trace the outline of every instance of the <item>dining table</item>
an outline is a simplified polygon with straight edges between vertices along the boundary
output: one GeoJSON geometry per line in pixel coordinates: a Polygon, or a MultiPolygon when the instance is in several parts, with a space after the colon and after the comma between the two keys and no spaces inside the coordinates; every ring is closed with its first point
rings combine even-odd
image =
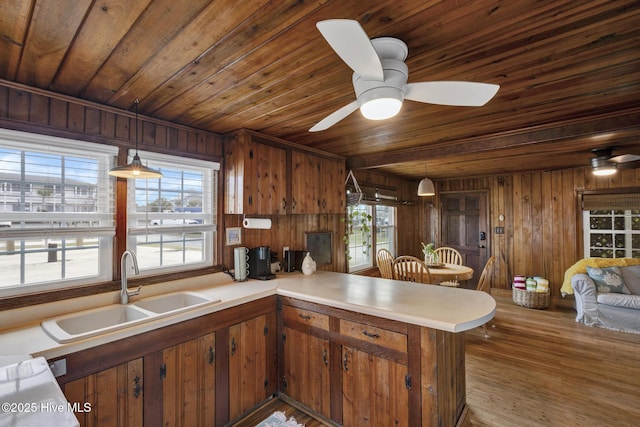
{"type": "Polygon", "coordinates": [[[473,269],[467,266],[447,263],[440,263],[442,264],[431,265],[427,265],[430,273],[433,284],[440,284],[446,282],[458,282],[471,279],[474,273],[473,269]]]}

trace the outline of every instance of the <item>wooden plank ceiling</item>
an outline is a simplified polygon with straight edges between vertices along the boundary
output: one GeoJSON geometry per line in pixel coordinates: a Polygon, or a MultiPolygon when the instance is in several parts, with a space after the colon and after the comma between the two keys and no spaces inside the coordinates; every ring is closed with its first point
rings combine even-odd
{"type": "Polygon", "coordinates": [[[524,170],[548,170],[589,165],[592,147],[620,146],[616,154],[640,154],[640,3],[636,0],[517,1],[391,0],[371,1],[163,0],[26,0],[0,2],[0,78],[128,110],[139,97],[141,114],[223,134],[239,128],[247,128],[348,157],[351,167],[375,168],[412,179],[478,176],[524,170]],[[330,113],[355,99],[349,70],[315,28],[315,22],[332,18],[358,19],[370,37],[393,36],[408,44],[409,82],[447,80],[475,81],[500,84],[499,94],[484,107],[450,107],[405,101],[399,116],[383,122],[370,122],[356,112],[325,132],[309,133],[308,129],[330,113]]]}

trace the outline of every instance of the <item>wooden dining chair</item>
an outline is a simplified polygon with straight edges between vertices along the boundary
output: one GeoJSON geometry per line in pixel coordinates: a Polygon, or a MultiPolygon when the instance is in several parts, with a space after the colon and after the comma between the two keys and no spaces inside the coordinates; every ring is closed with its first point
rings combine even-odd
{"type": "Polygon", "coordinates": [[[441,247],[434,250],[438,257],[439,262],[451,264],[462,265],[462,257],[460,253],[456,249],[449,247],[441,247]]]}
{"type": "Polygon", "coordinates": [[[394,258],[392,254],[389,250],[383,248],[379,249],[376,255],[377,264],[382,278],[390,279],[394,279],[393,270],[393,264],[394,258]]]}
{"type": "MultiPolygon", "coordinates": [[[[490,276],[492,272],[495,260],[495,256],[491,256],[488,260],[484,267],[477,285],[476,290],[486,292],[490,294],[490,276]]],[[[487,324],[483,324],[483,329],[485,338],[490,338],[490,337],[487,331],[487,324]]],[[[495,323],[491,319],[491,327],[495,327],[495,323]]]]}
{"type": "Polygon", "coordinates": [[[432,283],[431,276],[429,270],[421,259],[411,256],[398,256],[393,263],[393,268],[394,278],[398,280],[422,283],[432,283]]]}

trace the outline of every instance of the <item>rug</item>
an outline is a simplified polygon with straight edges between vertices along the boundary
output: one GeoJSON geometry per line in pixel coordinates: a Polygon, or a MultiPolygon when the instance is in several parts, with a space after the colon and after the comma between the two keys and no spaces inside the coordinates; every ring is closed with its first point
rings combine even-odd
{"type": "Polygon", "coordinates": [[[298,424],[294,417],[292,417],[287,420],[285,413],[281,412],[274,412],[271,416],[259,423],[256,427],[304,427],[304,424],[298,424]]]}

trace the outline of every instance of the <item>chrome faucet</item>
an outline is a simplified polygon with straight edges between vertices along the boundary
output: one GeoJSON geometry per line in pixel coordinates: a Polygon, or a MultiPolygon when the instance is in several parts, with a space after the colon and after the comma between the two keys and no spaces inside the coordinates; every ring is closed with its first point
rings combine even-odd
{"type": "Polygon", "coordinates": [[[128,304],[130,297],[140,294],[142,287],[141,285],[135,290],[132,291],[128,290],[127,281],[127,257],[131,258],[135,273],[135,274],[139,274],[139,269],[135,253],[129,250],[125,250],[121,258],[121,280],[120,303],[123,304],[128,304]]]}

